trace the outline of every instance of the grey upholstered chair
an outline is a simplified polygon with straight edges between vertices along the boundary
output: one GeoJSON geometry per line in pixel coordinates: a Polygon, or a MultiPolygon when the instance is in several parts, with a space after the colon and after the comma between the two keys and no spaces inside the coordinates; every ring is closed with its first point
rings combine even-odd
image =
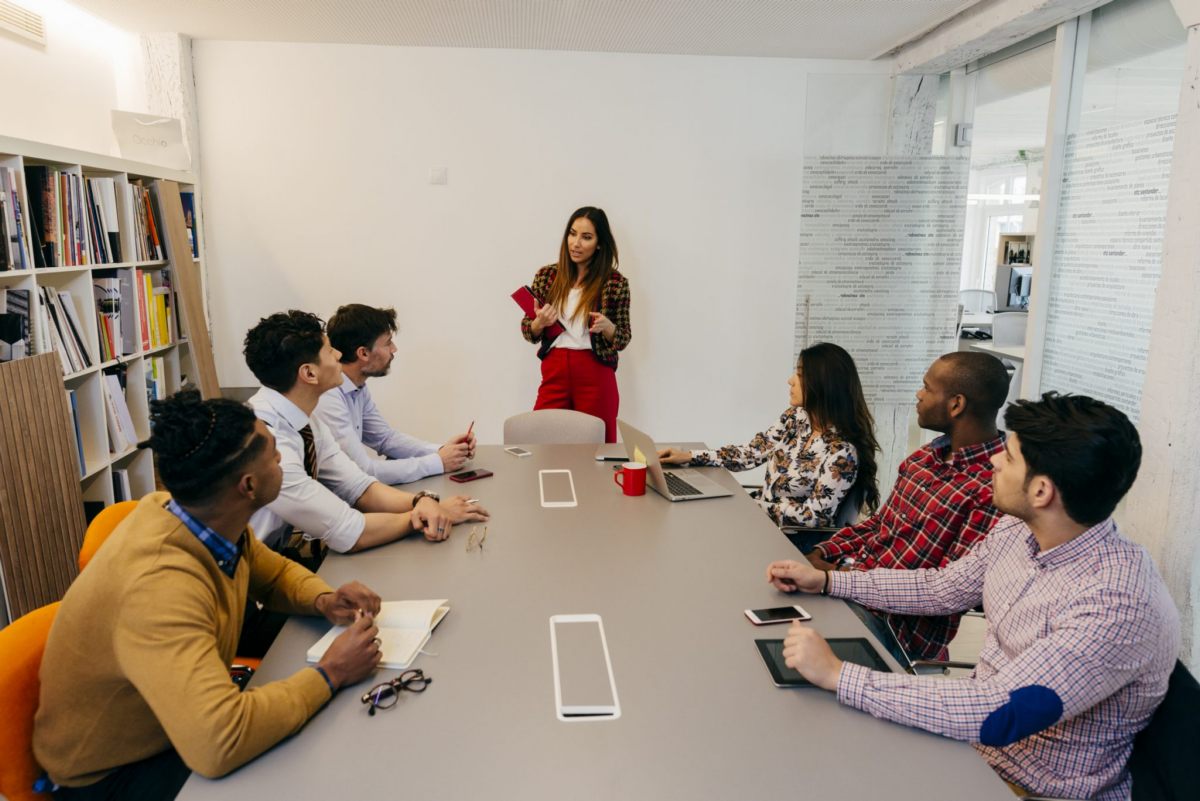
{"type": "Polygon", "coordinates": [[[601,419],[578,411],[559,409],[543,409],[509,417],[504,424],[503,440],[505,445],[516,444],[572,444],[603,443],[605,439],[605,424],[601,419]]]}

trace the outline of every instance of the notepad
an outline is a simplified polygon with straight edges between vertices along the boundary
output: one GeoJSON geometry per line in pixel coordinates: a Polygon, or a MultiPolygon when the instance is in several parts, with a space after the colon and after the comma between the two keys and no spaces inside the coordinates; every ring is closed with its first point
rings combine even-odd
{"type": "MultiPolygon", "coordinates": [[[[382,603],[380,612],[375,621],[378,627],[382,656],[380,666],[395,669],[405,669],[409,667],[429,639],[432,632],[449,611],[448,599],[432,600],[414,600],[382,603]]],[[[306,652],[307,662],[316,663],[322,658],[336,637],[346,630],[346,626],[335,626],[306,652]]]]}
{"type": "MultiPolygon", "coordinates": [[[[542,299],[533,293],[529,287],[521,286],[511,294],[512,299],[518,304],[528,317],[532,318],[536,316],[535,301],[542,303],[542,299]]],[[[553,342],[565,329],[560,323],[556,322],[544,329],[542,334],[545,341],[553,342]]]]}

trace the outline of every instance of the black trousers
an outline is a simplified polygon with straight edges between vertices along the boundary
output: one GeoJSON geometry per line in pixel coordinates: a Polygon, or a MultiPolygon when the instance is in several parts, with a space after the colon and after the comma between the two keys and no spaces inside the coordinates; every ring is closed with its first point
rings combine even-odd
{"type": "Polygon", "coordinates": [[[53,792],[53,797],[59,801],[171,801],[176,798],[191,772],[173,748],[148,759],[122,766],[100,781],[83,787],[60,787],[53,792]]]}
{"type": "MultiPolygon", "coordinates": [[[[259,608],[254,599],[248,599],[243,620],[242,632],[237,649],[238,656],[262,659],[286,622],[288,615],[259,608]]],[[[270,548],[315,573],[327,553],[321,540],[306,540],[301,533],[292,532],[284,536],[280,542],[269,543],[270,548]]]]}

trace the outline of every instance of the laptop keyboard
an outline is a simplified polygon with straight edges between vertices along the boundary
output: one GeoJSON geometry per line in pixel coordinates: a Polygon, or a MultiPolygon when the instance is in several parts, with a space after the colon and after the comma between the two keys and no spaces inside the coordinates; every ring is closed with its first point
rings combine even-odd
{"type": "Polygon", "coordinates": [[[684,496],[701,495],[702,491],[697,489],[692,485],[686,481],[672,473],[664,471],[664,477],[669,491],[672,495],[679,496],[684,496]]]}

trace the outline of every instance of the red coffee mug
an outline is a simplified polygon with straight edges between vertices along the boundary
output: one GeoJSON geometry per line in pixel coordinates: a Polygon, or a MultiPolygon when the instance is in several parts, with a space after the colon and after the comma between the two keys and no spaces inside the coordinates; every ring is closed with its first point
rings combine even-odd
{"type": "Polygon", "coordinates": [[[647,468],[645,464],[634,462],[625,462],[620,471],[614,472],[614,482],[620,486],[626,496],[640,496],[645,494],[647,468]]]}

